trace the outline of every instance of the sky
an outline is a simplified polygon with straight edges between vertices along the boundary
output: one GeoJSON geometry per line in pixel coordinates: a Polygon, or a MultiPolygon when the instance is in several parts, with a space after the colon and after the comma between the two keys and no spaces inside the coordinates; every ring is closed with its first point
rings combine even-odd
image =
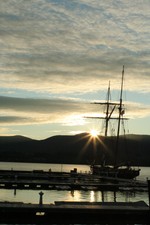
{"type": "Polygon", "coordinates": [[[103,120],[85,118],[89,116],[101,116],[105,109],[100,105],[91,103],[96,101],[101,102],[106,100],[108,86],[110,81],[111,93],[111,99],[118,102],[119,98],[122,68],[124,64],[124,78],[123,101],[126,111],[125,116],[130,119],[126,121],[127,133],[134,134],[143,134],[150,135],[150,40],[150,0],[137,0],[133,1],[127,0],[20,0],[1,0],[0,3],[0,136],[13,135],[21,135],[40,140],[56,135],[72,135],[83,132],[90,132],[91,129],[97,129],[101,134],[103,125],[103,120]]]}

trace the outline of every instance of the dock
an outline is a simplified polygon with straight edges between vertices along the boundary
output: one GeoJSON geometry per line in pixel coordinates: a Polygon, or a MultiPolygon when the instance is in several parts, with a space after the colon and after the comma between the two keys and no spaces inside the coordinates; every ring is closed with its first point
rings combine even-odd
{"type": "Polygon", "coordinates": [[[150,181],[145,182],[133,181],[111,178],[113,179],[104,179],[98,176],[94,176],[91,174],[80,174],[75,171],[68,173],[33,171],[15,171],[0,171],[0,188],[7,189],[28,189],[49,190],[54,189],[65,190],[120,190],[121,187],[125,190],[133,188],[138,188],[141,190],[145,187],[147,192],[148,190],[149,204],[148,206],[144,201],[130,202],[83,202],[55,201],[54,203],[44,204],[43,201],[43,192],[39,191],[39,204],[26,203],[20,202],[10,202],[6,201],[0,202],[0,224],[71,224],[102,224],[109,225],[142,224],[149,224],[150,218],[150,181]]]}
{"type": "Polygon", "coordinates": [[[116,191],[120,190],[121,191],[148,191],[148,186],[146,181],[141,182],[141,181],[121,179],[111,178],[106,177],[105,179],[99,176],[86,173],[78,173],[75,169],[70,172],[56,172],[36,171],[26,171],[4,170],[0,170],[0,189],[20,189],[43,190],[97,190],[104,191],[102,190],[116,191]]]}
{"type": "Polygon", "coordinates": [[[149,224],[150,218],[150,210],[148,205],[142,201],[130,203],[119,202],[117,203],[111,202],[54,202],[54,204],[27,204],[19,202],[17,203],[11,202],[0,202],[0,224],[123,224],[134,224],[138,223],[143,224],[149,224]]]}

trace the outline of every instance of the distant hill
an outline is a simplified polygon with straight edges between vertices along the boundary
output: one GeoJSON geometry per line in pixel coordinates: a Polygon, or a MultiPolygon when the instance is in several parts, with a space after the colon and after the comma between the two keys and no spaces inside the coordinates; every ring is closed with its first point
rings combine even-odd
{"type": "MultiPolygon", "coordinates": [[[[64,135],[60,136],[55,136],[42,140],[36,140],[32,139],[22,136],[14,136],[8,137],[4,136],[0,136],[0,161],[15,162],[34,162],[47,163],[80,164],[103,163],[104,161],[108,164],[113,164],[114,160],[114,156],[116,139],[115,137],[109,137],[99,136],[99,141],[95,139],[91,139],[87,133],[77,134],[79,135],[67,136],[64,135]]],[[[134,166],[150,166],[150,135],[127,135],[125,139],[121,136],[119,143],[119,147],[117,160],[119,164],[126,162],[134,166]]]]}

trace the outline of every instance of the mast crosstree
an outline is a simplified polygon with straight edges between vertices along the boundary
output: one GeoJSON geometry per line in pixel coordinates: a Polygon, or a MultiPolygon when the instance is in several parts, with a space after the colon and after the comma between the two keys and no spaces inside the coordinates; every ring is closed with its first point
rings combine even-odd
{"type": "Polygon", "coordinates": [[[123,115],[125,111],[124,112],[122,101],[123,84],[124,68],[124,66],[123,65],[122,78],[121,90],[120,97],[120,102],[111,102],[110,95],[110,80],[109,82],[107,94],[107,97],[106,102],[93,102],[92,104],[106,105],[106,109],[105,116],[99,117],[94,116],[96,117],[89,116],[84,118],[99,119],[104,119],[105,121],[105,131],[104,133],[105,137],[108,136],[108,131],[109,121],[112,120],[118,120],[118,126],[117,133],[117,137],[119,137],[120,127],[120,123],[121,119],[123,119],[127,120],[127,118],[123,118],[123,115]],[[118,106],[118,110],[119,112],[118,117],[112,117],[112,115],[117,106],[118,106]],[[111,110],[110,108],[111,105],[111,110]]]}

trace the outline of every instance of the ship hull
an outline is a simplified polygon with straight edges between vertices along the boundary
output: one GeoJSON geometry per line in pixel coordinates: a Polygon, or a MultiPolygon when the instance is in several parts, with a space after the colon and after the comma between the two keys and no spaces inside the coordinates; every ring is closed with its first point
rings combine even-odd
{"type": "Polygon", "coordinates": [[[91,166],[91,171],[93,175],[98,175],[102,177],[108,177],[124,179],[133,179],[140,175],[140,169],[134,169],[130,167],[120,168],[115,168],[107,166],[106,167],[95,165],[93,166],[91,166]]]}

